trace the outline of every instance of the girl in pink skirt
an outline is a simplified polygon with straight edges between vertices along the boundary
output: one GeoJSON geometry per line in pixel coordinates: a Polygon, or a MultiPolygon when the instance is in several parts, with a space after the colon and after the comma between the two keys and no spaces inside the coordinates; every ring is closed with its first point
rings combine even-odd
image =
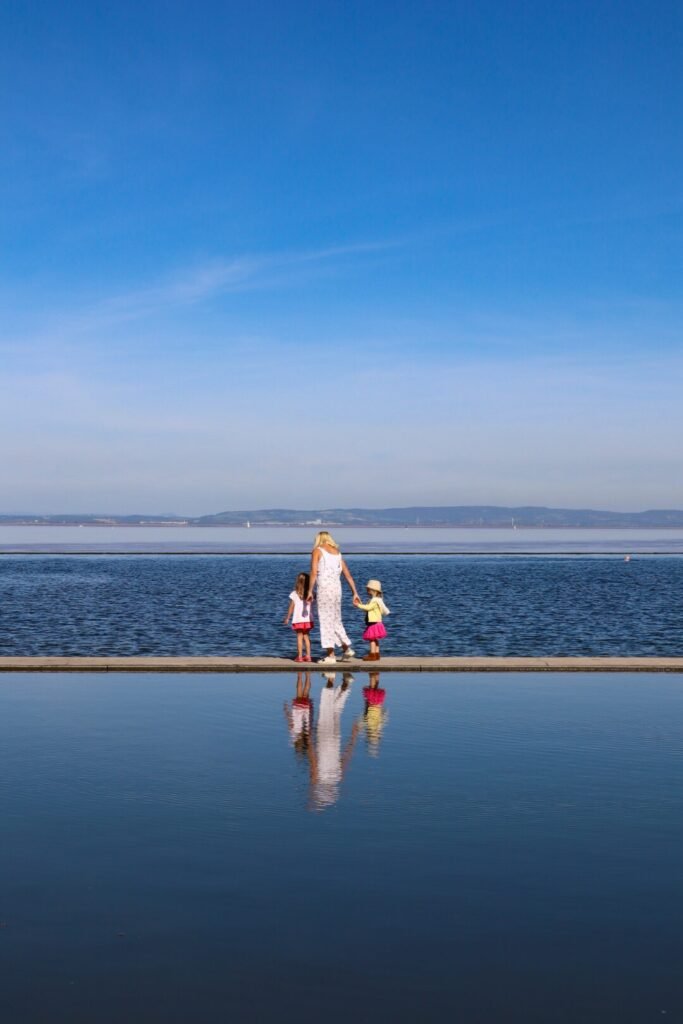
{"type": "Polygon", "coordinates": [[[366,612],[366,628],[363,634],[363,639],[369,641],[370,648],[368,653],[362,660],[367,661],[376,661],[380,659],[379,641],[386,637],[387,633],[382,621],[383,616],[388,615],[390,611],[384,602],[381,583],[377,580],[371,578],[365,586],[370,599],[365,605],[357,598],[353,599],[356,607],[366,612]]]}
{"type": "Polygon", "coordinates": [[[380,687],[380,671],[370,671],[369,676],[369,685],[363,688],[363,695],[365,702],[365,710],[359,724],[365,731],[369,754],[374,757],[378,756],[382,732],[387,719],[387,714],[384,706],[386,691],[380,687]]]}
{"type": "Polygon", "coordinates": [[[297,653],[296,662],[311,662],[310,633],[313,627],[312,602],[306,599],[310,585],[309,574],[301,572],[297,576],[294,589],[289,595],[290,601],[288,610],[283,621],[286,626],[292,618],[292,626],[297,638],[297,653]]]}

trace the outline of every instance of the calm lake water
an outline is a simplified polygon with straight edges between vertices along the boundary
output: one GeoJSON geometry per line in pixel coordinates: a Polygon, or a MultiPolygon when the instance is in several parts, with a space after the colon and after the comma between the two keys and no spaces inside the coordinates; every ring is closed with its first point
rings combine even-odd
{"type": "MultiPolygon", "coordinates": [[[[442,529],[420,528],[395,529],[382,527],[374,529],[357,528],[333,530],[345,552],[394,552],[499,553],[503,552],[544,554],[550,552],[579,553],[632,552],[683,553],[683,529],[633,529],[629,530],[591,529],[442,529]]],[[[239,553],[252,552],[309,552],[317,527],[298,528],[244,527],[84,527],[0,526],[0,552],[24,551],[83,552],[169,552],[174,551],[239,553]]]]}
{"type": "MultiPolygon", "coordinates": [[[[382,647],[386,654],[501,655],[683,655],[683,557],[613,557],[348,555],[348,562],[360,587],[371,577],[380,577],[391,613],[387,621],[388,638],[382,647]]],[[[63,555],[0,557],[0,654],[290,655],[295,648],[292,632],[281,624],[297,572],[307,567],[307,556],[184,556],[180,555],[78,556],[63,555]]],[[[364,617],[353,608],[346,589],[344,615],[349,634],[360,645],[364,617]]],[[[317,630],[313,646],[319,651],[317,630]]]]}
{"type": "Polygon", "coordinates": [[[536,1024],[625,1024],[682,1019],[681,918],[683,911],[683,680],[680,676],[382,675],[371,695],[367,677],[311,675],[311,707],[293,716],[296,676],[0,675],[1,813],[0,874],[2,878],[0,1011],[8,1024],[92,1024],[257,1021],[449,1021],[536,1024]]]}

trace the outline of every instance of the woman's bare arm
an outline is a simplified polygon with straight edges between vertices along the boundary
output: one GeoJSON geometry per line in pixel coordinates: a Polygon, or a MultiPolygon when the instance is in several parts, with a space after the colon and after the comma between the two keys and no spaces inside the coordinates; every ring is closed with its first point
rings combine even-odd
{"type": "Polygon", "coordinates": [[[342,572],[349,585],[351,589],[352,593],[354,599],[358,597],[356,586],[352,576],[343,558],[342,561],[342,572]]]}
{"type": "Polygon", "coordinates": [[[320,557],[320,548],[316,548],[312,551],[311,560],[309,591],[306,600],[312,600],[313,598],[314,589],[317,578],[318,564],[320,557]]]}
{"type": "Polygon", "coordinates": [[[355,722],[352,728],[351,736],[346,746],[342,756],[340,765],[342,777],[344,776],[350,762],[356,740],[360,730],[359,723],[355,722]]]}

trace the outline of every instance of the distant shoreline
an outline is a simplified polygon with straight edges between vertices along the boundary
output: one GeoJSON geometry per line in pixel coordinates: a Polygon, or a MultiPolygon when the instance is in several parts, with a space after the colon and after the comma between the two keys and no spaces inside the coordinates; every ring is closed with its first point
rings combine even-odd
{"type": "Polygon", "coordinates": [[[472,531],[506,530],[615,529],[683,529],[683,509],[646,508],[640,511],[624,511],[599,509],[538,506],[456,505],[329,508],[286,508],[280,507],[228,510],[212,514],[186,515],[175,513],[139,513],[115,514],[104,512],[39,514],[28,512],[0,513],[0,527],[124,527],[191,530],[196,528],[255,529],[356,530],[399,530],[458,529],[472,531]]]}
{"type": "Polygon", "coordinates": [[[203,529],[243,530],[286,529],[309,530],[321,529],[340,530],[451,530],[492,531],[508,530],[512,532],[529,531],[585,530],[589,531],[640,530],[677,531],[683,529],[683,516],[680,524],[664,524],[643,522],[619,524],[566,523],[562,524],[517,524],[513,527],[504,523],[475,524],[457,523],[394,524],[390,523],[355,523],[329,522],[312,526],[305,523],[266,521],[251,524],[248,528],[245,523],[183,523],[176,521],[113,522],[91,521],[76,522],[72,521],[31,521],[16,519],[4,519],[0,517],[0,527],[46,528],[153,529],[203,529]]]}

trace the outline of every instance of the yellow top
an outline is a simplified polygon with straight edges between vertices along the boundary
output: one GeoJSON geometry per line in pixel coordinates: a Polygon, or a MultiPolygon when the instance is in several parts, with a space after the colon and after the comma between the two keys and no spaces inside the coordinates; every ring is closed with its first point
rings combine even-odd
{"type": "Polygon", "coordinates": [[[367,612],[367,620],[369,624],[374,624],[382,621],[383,608],[384,606],[382,601],[378,597],[373,597],[367,604],[359,603],[356,607],[367,612]]]}

